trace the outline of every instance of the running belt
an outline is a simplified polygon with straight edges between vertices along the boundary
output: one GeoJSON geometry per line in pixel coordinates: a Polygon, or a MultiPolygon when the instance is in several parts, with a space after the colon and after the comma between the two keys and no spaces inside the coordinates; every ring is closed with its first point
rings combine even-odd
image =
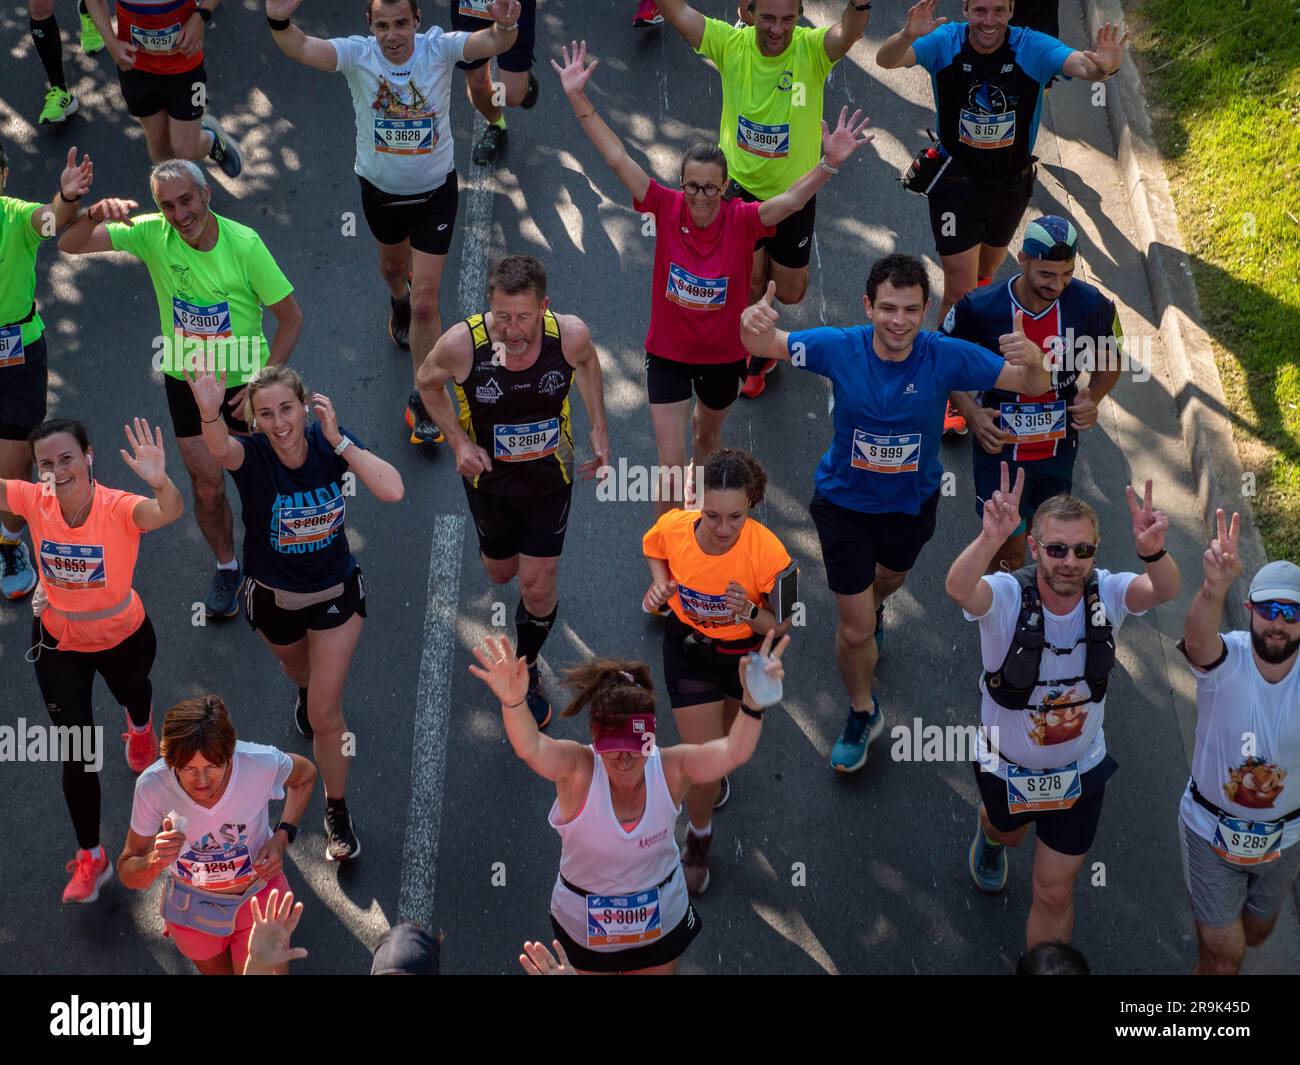
{"type": "Polygon", "coordinates": [[[26,324],[32,320],[36,313],[36,303],[34,299],[30,309],[25,317],[19,320],[0,326],[0,328],[9,328],[15,325],[21,325],[26,324]]]}
{"type": "MultiPolygon", "coordinates": [[[[1196,803],[1216,815],[1237,820],[1247,820],[1239,815],[1230,813],[1222,809],[1213,803],[1200,792],[1193,777],[1190,781],[1191,796],[1196,803]]],[[[1265,819],[1266,823],[1290,822],[1300,818],[1300,807],[1282,816],[1265,819]]]]}
{"type": "MultiPolygon", "coordinates": [[[[590,892],[573,884],[560,874],[561,883],[567,888],[579,896],[586,897],[597,893],[590,892]]],[[[679,862],[673,868],[668,875],[655,886],[656,890],[663,887],[672,880],[674,876],[681,867],[679,862]]],[[[631,892],[630,894],[639,894],[642,892],[631,892]]]]}

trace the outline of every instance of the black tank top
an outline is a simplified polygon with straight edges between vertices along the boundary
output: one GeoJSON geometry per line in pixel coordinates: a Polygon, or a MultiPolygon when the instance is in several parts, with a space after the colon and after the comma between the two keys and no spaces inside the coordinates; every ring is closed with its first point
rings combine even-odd
{"type": "Polygon", "coordinates": [[[569,487],[573,481],[574,459],[569,400],[574,368],[565,360],[557,319],[549,309],[544,314],[542,343],[536,361],[524,370],[512,371],[495,359],[483,313],[466,319],[473,343],[473,365],[464,382],[453,381],[461,425],[472,441],[486,450],[492,461],[491,471],[474,476],[471,486],[492,495],[507,495],[514,499],[538,498],[569,487]]]}

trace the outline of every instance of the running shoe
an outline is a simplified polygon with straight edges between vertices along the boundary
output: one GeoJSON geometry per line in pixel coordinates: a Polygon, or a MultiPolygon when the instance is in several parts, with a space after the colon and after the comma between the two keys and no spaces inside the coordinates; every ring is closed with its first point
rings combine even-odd
{"type": "Polygon", "coordinates": [[[1008,875],[1008,861],[1005,844],[992,844],[987,839],[981,824],[977,824],[977,831],[969,851],[968,867],[977,887],[983,892],[990,894],[996,894],[1004,888],[1008,875]]]}
{"type": "Polygon", "coordinates": [[[295,703],[294,712],[295,726],[300,735],[309,740],[314,739],[314,733],[308,716],[307,699],[307,689],[299,688],[295,703]]]}
{"type": "Polygon", "coordinates": [[[390,316],[388,324],[388,330],[390,338],[399,349],[409,351],[409,336],[411,317],[410,290],[409,286],[406,295],[400,299],[396,299],[390,296],[390,316]]]}
{"type": "Polygon", "coordinates": [[[731,790],[729,779],[729,775],[722,777],[720,792],[717,799],[714,804],[714,810],[722,808],[730,798],[731,790]]]}
{"type": "Polygon", "coordinates": [[[97,861],[89,851],[78,850],[77,856],[66,864],[65,868],[72,876],[63,892],[62,899],[63,903],[89,903],[97,900],[100,887],[112,877],[112,865],[109,861],[106,853],[101,846],[101,856],[97,861]]]}
{"type": "Polygon", "coordinates": [[[534,664],[529,670],[529,687],[527,695],[527,702],[539,730],[544,730],[550,723],[552,716],[552,708],[542,691],[541,686],[540,669],[534,664]]]}
{"type": "Polygon", "coordinates": [[[664,19],[654,0],[641,0],[632,23],[634,29],[663,24],[664,19]]]}
{"type": "Polygon", "coordinates": [[[884,605],[882,604],[875,610],[875,622],[874,641],[878,655],[883,647],[885,640],[884,617],[884,605]]]}
{"type": "Polygon", "coordinates": [[[28,547],[21,541],[8,541],[0,540],[0,594],[11,600],[21,599],[33,591],[37,583],[37,574],[32,566],[28,547]]]}
{"type": "Polygon", "coordinates": [[[216,569],[209,591],[203,601],[207,617],[232,618],[239,613],[238,591],[242,578],[240,569],[233,570],[216,569]]]}
{"type": "Polygon", "coordinates": [[[65,88],[51,87],[46,93],[44,105],[39,117],[39,124],[45,124],[62,123],[79,109],[79,103],[76,97],[65,88]]]}
{"type": "Polygon", "coordinates": [[[442,443],[445,439],[443,432],[434,424],[417,391],[409,395],[405,415],[405,423],[411,430],[410,442],[413,444],[442,443]]]}
{"type": "Polygon", "coordinates": [[[707,888],[710,880],[710,873],[708,863],[713,835],[702,837],[696,835],[688,823],[685,840],[685,852],[682,862],[688,893],[692,895],[702,894],[707,888]]]}
{"type": "Polygon", "coordinates": [[[524,97],[519,106],[525,110],[530,109],[535,105],[539,97],[540,91],[540,84],[533,73],[530,70],[528,86],[524,97]]]}
{"type": "Polygon", "coordinates": [[[486,165],[495,162],[507,145],[508,137],[508,129],[494,124],[488,124],[483,134],[474,148],[472,154],[472,161],[479,165],[486,165]]]}
{"type": "Polygon", "coordinates": [[[766,386],[765,379],[776,367],[776,360],[771,360],[751,358],[748,369],[746,379],[741,389],[741,394],[750,399],[758,398],[764,391],[766,386]]]}
{"type": "Polygon", "coordinates": [[[127,714],[127,731],[120,736],[126,741],[125,752],[128,766],[133,773],[140,774],[158,759],[158,743],[154,730],[151,716],[146,729],[138,732],[133,729],[129,714],[127,714]]]}
{"type": "Polygon", "coordinates": [[[224,174],[232,179],[240,177],[243,167],[243,155],[239,144],[225,132],[219,121],[214,116],[205,114],[201,121],[201,128],[212,133],[214,140],[213,147],[209,153],[208,158],[218,165],[224,174]]]}
{"type": "Polygon", "coordinates": [[[80,18],[81,27],[80,32],[80,42],[84,53],[89,56],[97,53],[105,48],[105,41],[89,14],[81,13],[80,18]]]}
{"type": "Polygon", "coordinates": [[[858,770],[867,762],[869,744],[880,735],[884,727],[883,713],[879,708],[877,698],[873,695],[873,710],[865,722],[851,711],[843,731],[833,748],[830,760],[831,766],[839,772],[853,772],[858,770]]]}
{"type": "Polygon", "coordinates": [[[361,846],[355,833],[352,818],[346,806],[334,807],[327,802],[326,812],[324,822],[327,842],[325,854],[326,861],[337,862],[344,862],[356,859],[361,854],[361,846]]]}
{"type": "Polygon", "coordinates": [[[943,436],[965,436],[968,431],[966,420],[960,413],[955,404],[949,401],[946,410],[943,431],[943,436]]]}

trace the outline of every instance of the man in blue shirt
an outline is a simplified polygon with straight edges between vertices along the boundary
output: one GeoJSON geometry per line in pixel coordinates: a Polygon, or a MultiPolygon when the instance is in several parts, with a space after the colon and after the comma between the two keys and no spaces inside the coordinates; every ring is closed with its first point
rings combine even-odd
{"type": "Polygon", "coordinates": [[[832,752],[831,765],[841,772],[854,772],[866,762],[868,745],[884,729],[883,715],[871,690],[878,654],[877,631],[882,620],[884,599],[900,587],[935,528],[942,469],[938,454],[947,397],[951,390],[998,388],[1037,395],[1051,387],[1041,349],[1024,335],[1018,315],[1012,331],[1000,338],[1000,357],[976,345],[920,329],[929,305],[929,285],[924,265],[914,257],[894,253],[876,262],[869,273],[863,304],[869,325],[787,332],[778,329],[773,287],[742,315],[741,339],[752,356],[781,359],[830,379],[834,391],[833,440],[817,467],[810,511],[817,528],[829,585],[837,601],[836,659],[851,702],[848,721],[832,752]]]}
{"type": "Polygon", "coordinates": [[[1033,149],[1040,120],[1043,88],[1058,74],[1094,81],[1107,79],[1118,71],[1129,34],[1108,23],[1099,28],[1094,51],[1076,52],[1052,36],[1012,25],[1014,0],[963,0],[964,23],[933,17],[937,0],[921,0],[909,9],[905,26],[880,47],[876,61],[886,69],[921,65],[931,73],[941,151],[948,165],[928,192],[931,223],[945,278],[939,321],[966,292],[991,279],[1002,261],[1032,193],[1034,178],[1033,149]]]}

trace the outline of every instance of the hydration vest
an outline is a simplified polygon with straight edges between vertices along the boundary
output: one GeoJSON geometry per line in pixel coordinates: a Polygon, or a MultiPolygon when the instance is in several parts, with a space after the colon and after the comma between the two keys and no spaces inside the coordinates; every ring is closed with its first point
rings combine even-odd
{"type": "MultiPolygon", "coordinates": [[[[1021,589],[1021,607],[1012,643],[1000,667],[994,672],[984,672],[984,688],[995,703],[1007,710],[1025,710],[1034,689],[1039,685],[1042,654],[1046,645],[1042,602],[1037,585],[1035,563],[1012,573],[1021,589]]],[[[1099,593],[1098,580],[1095,569],[1089,576],[1084,593],[1085,639],[1086,643],[1084,675],[1078,677],[1053,679],[1048,683],[1065,686],[1083,680],[1087,682],[1090,702],[1098,703],[1105,697],[1109,675],[1115,664],[1115,647],[1112,628],[1099,593]]]]}

